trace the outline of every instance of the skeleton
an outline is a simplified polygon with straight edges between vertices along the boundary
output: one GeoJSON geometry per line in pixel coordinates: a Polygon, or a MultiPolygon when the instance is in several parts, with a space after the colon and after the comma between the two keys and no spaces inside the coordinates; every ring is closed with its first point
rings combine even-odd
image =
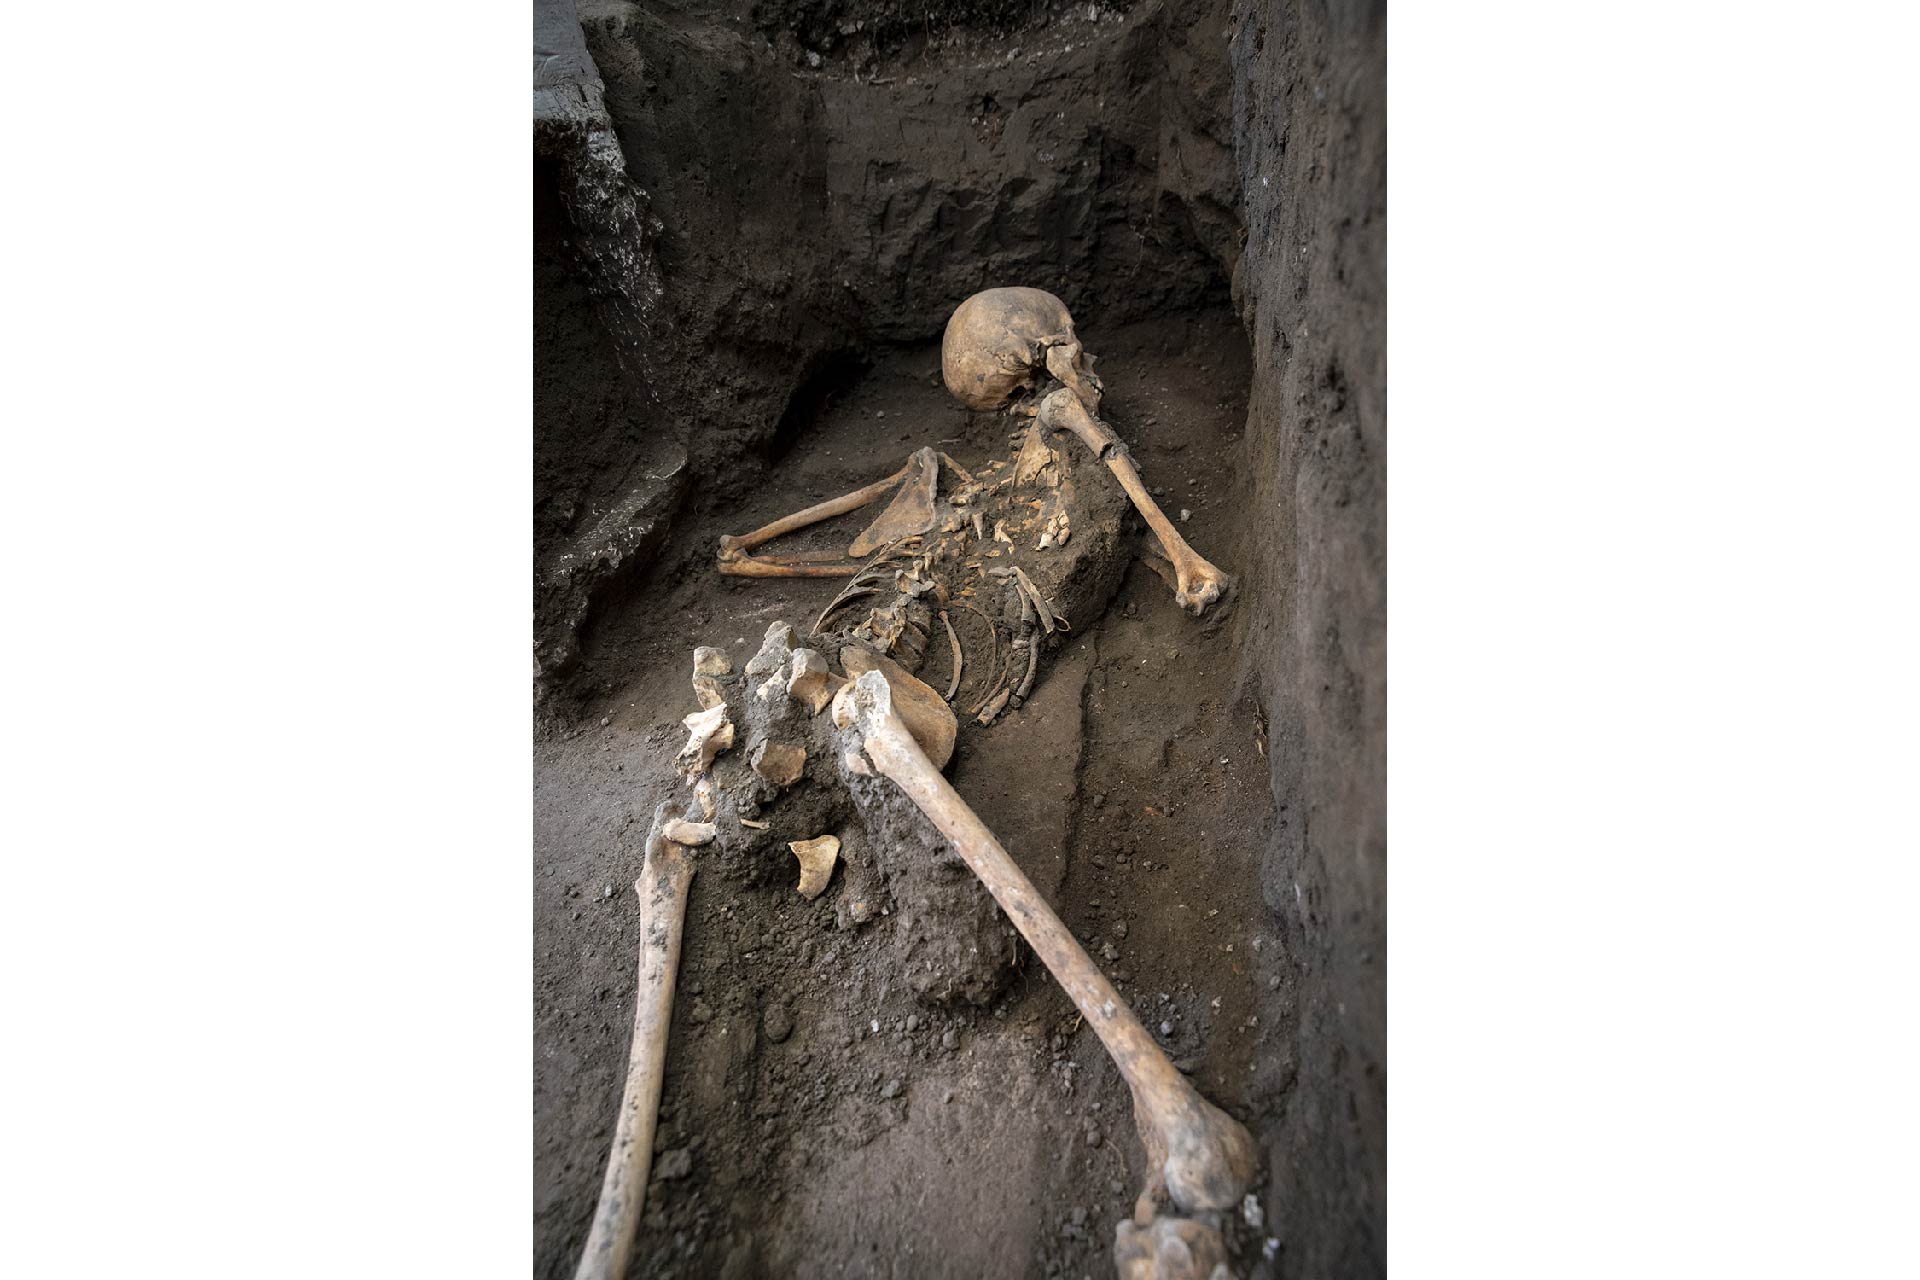
{"type": "Polygon", "coordinates": [[[614,1147],[579,1280],[618,1280],[624,1273],[644,1189],[691,854],[748,883],[780,879],[809,901],[841,882],[837,912],[844,924],[876,925],[875,903],[890,899],[895,970],[922,1000],[989,1003],[1017,964],[1014,933],[1024,937],[1100,1037],[1130,1089],[1150,1176],[1115,1239],[1115,1265],[1128,1280],[1199,1280],[1224,1274],[1226,1254],[1217,1221],[1239,1204],[1253,1175],[1253,1143],[1243,1126],[1205,1100],[1173,1065],[993,835],[940,774],[954,748],[958,708],[984,727],[1031,695],[1043,645],[1093,620],[1118,582],[1123,501],[1101,477],[1076,475],[1077,439],[1105,464],[1152,531],[1165,558],[1148,557],[1186,611],[1200,616],[1230,593],[1232,580],[1189,548],[1145,490],[1122,442],[1098,416],[1103,386],[1062,302],[1040,289],[991,289],[966,300],[949,320],[942,351],[946,387],[970,409],[1007,413],[1017,450],[972,474],[944,454],[921,448],[893,476],[720,542],[720,571],[754,577],[850,577],[804,635],[776,622],[738,676],[721,650],[695,650],[692,686],[701,709],[684,718],[689,737],[675,764],[691,794],[657,810],[641,882],[643,955],[633,1059],[614,1147]],[[888,506],[842,552],[754,553],[771,540],[891,496],[888,506]],[[945,659],[944,689],[914,674],[945,659]]]}
{"type": "Polygon", "coordinates": [[[1102,577],[1092,560],[1115,549],[1119,530],[1106,528],[1118,505],[1107,484],[1074,475],[1075,438],[1105,464],[1151,530],[1161,552],[1146,561],[1172,583],[1179,607],[1199,617],[1229,594],[1233,580],[1190,548],[1144,487],[1124,443],[1098,416],[1104,388],[1062,302],[1050,293],[1030,288],[997,288],[977,293],[955,309],[942,340],[942,370],[947,389],[969,409],[1007,414],[1018,446],[1011,459],[991,461],[976,477],[945,454],[922,448],[890,477],[719,542],[720,572],[753,577],[852,577],[815,625],[814,634],[849,606],[866,605],[866,620],[852,627],[851,639],[918,671],[938,633],[950,654],[946,698],[956,702],[969,666],[977,684],[962,702],[984,726],[1031,694],[1041,649],[1050,638],[1082,621],[1076,591],[1102,577]],[[892,494],[890,503],[844,552],[756,553],[765,543],[874,503],[892,494]],[[956,613],[974,615],[972,655],[956,629],[956,613]]]}

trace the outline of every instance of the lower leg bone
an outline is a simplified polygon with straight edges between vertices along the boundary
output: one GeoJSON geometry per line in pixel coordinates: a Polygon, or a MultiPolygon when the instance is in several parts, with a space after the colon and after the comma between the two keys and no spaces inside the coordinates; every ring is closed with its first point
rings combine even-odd
{"type": "Polygon", "coordinates": [[[1038,411],[1039,422],[1049,430],[1069,430],[1108,465],[1152,530],[1174,568],[1177,582],[1176,599],[1182,609],[1197,616],[1229,590],[1232,579],[1193,550],[1183,539],[1146,490],[1124,444],[1113,431],[1095,417],[1071,390],[1063,387],[1044,398],[1038,411]]]}
{"type": "Polygon", "coordinates": [[[949,840],[1094,1028],[1130,1087],[1149,1168],[1183,1212],[1220,1211],[1237,1206],[1252,1176],[1254,1153],[1250,1136],[1241,1125],[1203,1099],[1160,1050],[1126,1004],[991,833],[927,759],[893,709],[887,684],[877,673],[865,674],[842,690],[833,704],[836,725],[857,728],[871,764],[897,784],[949,840]]]}
{"type": "Polygon", "coordinates": [[[637,1230],[649,1175],[673,996],[686,906],[694,866],[685,849],[662,835],[668,808],[662,805],[648,841],[641,876],[634,886],[641,899],[640,933],[642,941],[632,1050],[611,1152],[592,1226],[576,1274],[576,1280],[620,1280],[625,1274],[637,1230]]]}

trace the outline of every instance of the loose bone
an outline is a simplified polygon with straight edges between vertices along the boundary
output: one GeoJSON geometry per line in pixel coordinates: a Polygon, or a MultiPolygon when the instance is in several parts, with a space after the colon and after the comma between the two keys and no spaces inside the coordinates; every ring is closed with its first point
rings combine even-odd
{"type": "Polygon", "coordinates": [[[1240,1124],[1207,1102],[1169,1061],[1132,1012],[992,834],[928,760],[894,710],[888,685],[879,672],[869,671],[841,690],[832,707],[836,726],[855,728],[863,739],[865,755],[879,771],[893,781],[950,841],[1099,1035],[1132,1092],[1137,1123],[1150,1167],[1183,1212],[1225,1211],[1238,1205],[1252,1177],[1254,1154],[1251,1138],[1240,1124]]]}

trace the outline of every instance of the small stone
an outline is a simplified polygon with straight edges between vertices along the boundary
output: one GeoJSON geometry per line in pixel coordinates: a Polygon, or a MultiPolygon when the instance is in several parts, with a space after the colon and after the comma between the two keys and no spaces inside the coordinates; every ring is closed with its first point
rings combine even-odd
{"type": "Polygon", "coordinates": [[[920,1025],[920,1020],[917,1014],[909,1014],[905,1021],[905,1030],[910,1033],[916,1031],[920,1025]]]}
{"type": "Polygon", "coordinates": [[[1118,950],[1113,943],[1109,942],[1102,945],[1102,954],[1103,958],[1110,962],[1118,959],[1120,954],[1118,950]]]}
{"type": "Polygon", "coordinates": [[[941,1041],[942,1048],[949,1051],[955,1050],[959,1047],[960,1037],[954,1029],[948,1029],[942,1034],[941,1041]]]}
{"type": "Polygon", "coordinates": [[[1179,518],[1182,523],[1188,522],[1192,514],[1191,509],[1180,509],[1179,518]]]}
{"type": "Polygon", "coordinates": [[[1114,922],[1112,929],[1113,935],[1124,940],[1128,935],[1129,929],[1128,924],[1123,920],[1114,922]]]}
{"type": "Polygon", "coordinates": [[[898,1078],[892,1078],[881,1088],[880,1095],[883,1099],[891,1100],[898,1097],[904,1088],[902,1080],[898,1078]]]}
{"type": "Polygon", "coordinates": [[[790,1036],[793,1029],[793,1021],[790,1013],[783,1004],[776,1003],[768,1006],[763,1015],[763,1021],[767,1038],[774,1043],[784,1043],[790,1036]]]}
{"type": "Polygon", "coordinates": [[[692,1154],[688,1147],[680,1147],[666,1152],[655,1165],[655,1176],[662,1180],[676,1180],[685,1178],[690,1175],[692,1167],[692,1154]]]}
{"type": "Polygon", "coordinates": [[[1098,1149],[1103,1145],[1103,1136],[1098,1130],[1088,1129],[1086,1136],[1086,1141],[1089,1148],[1098,1149]]]}
{"type": "Polygon", "coordinates": [[[610,724],[610,717],[603,717],[600,722],[601,727],[608,727],[610,724]]]}
{"type": "Polygon", "coordinates": [[[1255,1231],[1261,1230],[1264,1223],[1264,1216],[1263,1211],[1255,1195],[1250,1193],[1244,1197],[1241,1208],[1241,1215],[1246,1224],[1255,1231]]]}
{"type": "Polygon", "coordinates": [[[603,887],[603,899],[611,899],[614,894],[614,887],[610,884],[603,887]]]}
{"type": "Polygon", "coordinates": [[[1268,989],[1271,991],[1278,991],[1282,984],[1280,976],[1273,976],[1268,981],[1268,989]]]}
{"type": "Polygon", "coordinates": [[[1171,1036],[1174,1030],[1172,1021],[1162,1021],[1159,1026],[1160,1033],[1164,1036],[1171,1036]]]}

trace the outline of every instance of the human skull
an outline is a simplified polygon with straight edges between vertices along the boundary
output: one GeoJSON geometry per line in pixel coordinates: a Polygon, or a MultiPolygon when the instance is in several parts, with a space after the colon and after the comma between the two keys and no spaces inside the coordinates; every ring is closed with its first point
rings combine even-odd
{"type": "Polygon", "coordinates": [[[1075,392],[1090,412],[1097,415],[1102,385],[1093,372],[1094,357],[1084,351],[1075,334],[1072,318],[1063,302],[1053,294],[1033,287],[991,288],[971,296],[955,310],[945,331],[942,350],[944,380],[949,391],[972,410],[991,411],[1004,409],[1050,374],[1075,392]]]}

